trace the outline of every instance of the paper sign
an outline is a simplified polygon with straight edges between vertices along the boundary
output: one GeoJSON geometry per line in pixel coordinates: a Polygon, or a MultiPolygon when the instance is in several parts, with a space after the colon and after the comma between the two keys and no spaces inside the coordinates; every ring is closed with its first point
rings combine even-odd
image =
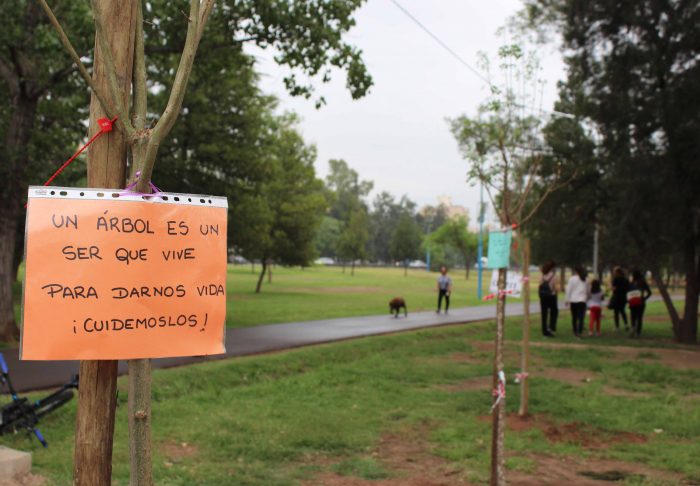
{"type": "MultiPolygon", "coordinates": [[[[523,280],[522,272],[507,271],[506,276],[506,288],[504,289],[508,294],[508,295],[516,298],[521,296],[523,280]]],[[[494,293],[498,293],[498,271],[493,271],[492,274],[490,283],[489,292],[494,293]]]]}
{"type": "Polygon", "coordinates": [[[217,354],[223,353],[226,311],[227,200],[217,197],[160,193],[156,196],[144,196],[103,189],[83,189],[30,187],[26,227],[25,276],[20,357],[25,360],[64,360],[129,359],[217,354]]]}
{"type": "Polygon", "coordinates": [[[509,266],[510,258],[510,251],[512,240],[512,230],[509,229],[504,231],[493,231],[489,232],[487,269],[495,269],[506,268],[509,266]]]}

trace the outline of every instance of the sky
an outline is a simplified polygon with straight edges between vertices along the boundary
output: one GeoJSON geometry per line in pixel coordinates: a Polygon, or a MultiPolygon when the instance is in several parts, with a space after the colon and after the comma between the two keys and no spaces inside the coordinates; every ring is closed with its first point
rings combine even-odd
{"type": "MultiPolygon", "coordinates": [[[[453,203],[466,206],[472,219],[478,210],[479,188],[466,182],[467,163],[461,156],[446,120],[464,114],[473,115],[488,91],[484,81],[470,71],[423,31],[390,0],[369,0],[356,13],[356,26],[345,38],[363,51],[363,58],[374,80],[370,94],[359,100],[353,100],[345,86],[345,77],[343,71],[335,71],[329,84],[316,83],[317,93],[325,97],[326,105],[316,110],[313,100],[289,97],[282,81],[288,71],[273,62],[273,52],[250,49],[256,57],[263,91],[278,96],[281,110],[295,111],[301,118],[300,128],[307,142],[316,145],[318,153],[316,165],[318,177],[326,177],[329,159],[342,158],[364,178],[374,181],[375,191],[387,191],[397,197],[405,194],[420,205],[436,204],[438,196],[450,196],[453,203]]],[[[478,51],[494,54],[505,41],[495,33],[521,6],[520,0],[396,0],[471,66],[476,67],[478,51]]],[[[556,82],[566,76],[561,58],[555,47],[538,49],[544,67],[541,76],[545,81],[543,107],[551,109],[556,98],[556,82]]]]}

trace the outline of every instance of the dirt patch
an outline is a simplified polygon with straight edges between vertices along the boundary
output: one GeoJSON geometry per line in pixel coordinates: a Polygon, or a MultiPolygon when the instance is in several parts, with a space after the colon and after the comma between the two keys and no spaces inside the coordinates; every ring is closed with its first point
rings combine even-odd
{"type": "Polygon", "coordinates": [[[558,485],[595,486],[609,485],[613,482],[636,478],[645,478],[655,481],[663,481],[669,484],[683,484],[683,475],[653,469],[641,464],[612,460],[594,458],[562,457],[536,455],[526,456],[536,463],[535,472],[510,471],[507,477],[509,485],[526,486],[558,485]]]}
{"type": "Polygon", "coordinates": [[[482,376],[472,378],[453,384],[440,387],[446,391],[453,392],[474,391],[491,389],[493,381],[493,377],[490,375],[486,376],[482,376]]]}
{"type": "Polygon", "coordinates": [[[370,455],[395,477],[384,479],[366,479],[349,476],[344,476],[334,473],[324,473],[311,480],[304,483],[305,485],[342,486],[449,486],[470,486],[469,482],[462,478],[462,469],[451,465],[445,460],[433,454],[430,446],[425,438],[427,430],[402,433],[387,433],[382,436],[377,449],[370,455]]]}
{"type": "Polygon", "coordinates": [[[162,445],[162,450],[165,457],[167,458],[167,462],[178,463],[185,459],[198,455],[198,447],[192,444],[185,442],[175,443],[177,442],[168,442],[162,445]]]}
{"type": "MultiPolygon", "coordinates": [[[[639,444],[648,442],[647,436],[623,431],[610,431],[591,426],[580,422],[573,422],[561,424],[555,422],[544,414],[537,414],[521,417],[516,414],[508,414],[506,422],[509,431],[520,432],[539,428],[550,442],[576,444],[591,450],[604,449],[614,444],[627,443],[639,444]]],[[[491,422],[491,415],[482,415],[478,419],[485,422],[491,422]]]]}
{"type": "Polygon", "coordinates": [[[494,343],[489,341],[474,341],[469,343],[478,350],[484,352],[493,353],[494,349],[494,343]]]}
{"type": "Polygon", "coordinates": [[[532,342],[531,346],[536,347],[560,349],[595,349],[606,350],[616,354],[610,358],[613,361],[639,361],[656,363],[676,369],[700,369],[700,347],[696,346],[680,346],[672,348],[646,347],[616,346],[600,346],[596,347],[591,345],[567,343],[537,342],[532,342]]]}
{"type": "Polygon", "coordinates": [[[580,386],[589,383],[598,378],[597,373],[590,371],[571,368],[548,368],[544,370],[532,374],[535,376],[557,380],[573,385],[580,386]]]}
{"type": "Polygon", "coordinates": [[[23,477],[11,480],[0,480],[0,486],[43,486],[49,484],[46,478],[42,476],[33,474],[29,474],[24,476],[23,477]]]}
{"type": "Polygon", "coordinates": [[[653,348],[623,347],[621,346],[613,348],[617,355],[613,360],[628,361],[638,361],[656,363],[675,369],[693,369],[700,370],[700,348],[694,349],[653,348]]]}
{"type": "Polygon", "coordinates": [[[482,358],[478,358],[471,354],[462,352],[458,352],[450,355],[449,357],[449,361],[453,362],[471,364],[482,364],[485,360],[482,358]]]}
{"type": "Polygon", "coordinates": [[[556,425],[551,425],[544,430],[544,434],[550,442],[562,442],[580,445],[589,449],[605,449],[611,445],[623,443],[646,443],[648,439],[644,435],[621,431],[615,432],[607,431],[578,422],[556,425]]]}
{"type": "Polygon", "coordinates": [[[614,386],[604,385],[602,389],[604,394],[612,396],[624,397],[633,398],[645,398],[653,396],[651,393],[634,391],[613,387],[614,386]]]}

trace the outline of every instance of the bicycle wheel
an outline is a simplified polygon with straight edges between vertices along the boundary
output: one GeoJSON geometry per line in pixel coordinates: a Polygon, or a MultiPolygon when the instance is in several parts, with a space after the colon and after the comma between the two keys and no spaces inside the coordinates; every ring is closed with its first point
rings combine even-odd
{"type": "Polygon", "coordinates": [[[41,401],[37,402],[36,414],[37,418],[41,417],[60,407],[72,399],[74,395],[73,391],[69,389],[50,396],[41,401]]]}

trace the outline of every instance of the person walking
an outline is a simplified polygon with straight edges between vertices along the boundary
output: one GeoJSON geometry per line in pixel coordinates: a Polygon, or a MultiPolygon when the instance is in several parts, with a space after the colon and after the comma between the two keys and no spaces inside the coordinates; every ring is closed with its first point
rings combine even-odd
{"type": "Polygon", "coordinates": [[[566,293],[566,305],[570,306],[572,318],[572,325],[574,336],[580,339],[583,331],[583,325],[586,309],[586,304],[588,297],[588,289],[586,283],[586,274],[584,269],[580,266],[574,268],[574,273],[567,284],[566,293]]]}
{"type": "Polygon", "coordinates": [[[443,297],[445,300],[445,314],[448,314],[450,300],[450,296],[452,289],[452,282],[451,278],[447,274],[447,267],[443,265],[440,268],[440,275],[437,280],[438,302],[436,313],[439,314],[441,310],[443,297]]]}
{"type": "Polygon", "coordinates": [[[604,297],[604,293],[602,290],[601,285],[599,280],[595,279],[590,283],[590,290],[587,305],[590,314],[589,323],[589,336],[593,336],[594,332],[597,336],[601,336],[601,327],[602,309],[604,297]]]}
{"type": "Polygon", "coordinates": [[[631,337],[639,337],[641,334],[646,302],[652,293],[650,288],[642,272],[638,270],[633,270],[632,278],[627,295],[627,299],[630,308],[631,332],[631,337]]]}
{"type": "Polygon", "coordinates": [[[552,260],[542,265],[542,275],[538,289],[541,311],[542,334],[546,337],[555,337],[556,329],[558,314],[558,285],[556,279],[555,264],[552,260]]]}
{"type": "Polygon", "coordinates": [[[609,308],[613,310],[614,314],[615,330],[619,331],[620,325],[620,317],[624,324],[625,331],[629,331],[628,321],[626,312],[627,300],[627,293],[629,289],[629,282],[625,275],[623,270],[620,266],[616,266],[613,270],[611,283],[612,293],[609,305],[609,308]]]}

